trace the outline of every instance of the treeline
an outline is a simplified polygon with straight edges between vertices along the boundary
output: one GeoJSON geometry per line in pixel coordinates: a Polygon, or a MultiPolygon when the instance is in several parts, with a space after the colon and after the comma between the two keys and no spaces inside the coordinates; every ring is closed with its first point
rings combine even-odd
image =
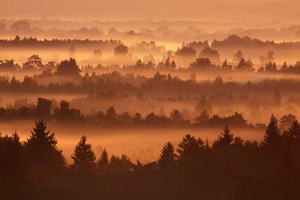
{"type": "Polygon", "coordinates": [[[21,142],[16,132],[11,136],[0,136],[0,183],[1,197],[8,199],[118,199],[197,199],[200,197],[206,199],[270,199],[274,200],[291,199],[299,199],[300,161],[299,157],[300,147],[300,124],[295,120],[286,131],[280,131],[276,117],[272,116],[266,129],[264,138],[261,142],[253,141],[246,141],[239,137],[234,137],[227,125],[215,141],[211,142],[187,134],[176,146],[169,142],[164,145],[157,161],[147,163],[133,162],[125,155],[118,156],[114,155],[109,156],[108,152],[105,148],[100,155],[96,155],[86,137],[82,137],[76,146],[72,155],[72,163],[67,165],[61,150],[58,149],[54,133],[48,132],[45,121],[37,121],[28,140],[21,142]]]}
{"type": "MultiPolygon", "coordinates": [[[[59,123],[60,122],[69,122],[78,124],[91,124],[100,127],[125,127],[129,128],[148,127],[159,128],[163,127],[168,128],[189,128],[218,127],[222,127],[228,125],[232,127],[249,128],[258,128],[260,129],[265,128],[265,124],[260,123],[253,125],[246,120],[241,113],[235,112],[234,114],[227,116],[222,116],[215,114],[210,115],[207,111],[203,111],[192,120],[185,119],[183,113],[177,109],[173,109],[168,116],[161,114],[157,114],[153,112],[148,113],[144,117],[138,112],[132,115],[127,112],[119,113],[115,110],[114,106],[109,107],[105,112],[99,111],[85,115],[80,109],[71,108],[68,101],[62,100],[58,106],[56,101],[44,98],[38,98],[36,105],[28,103],[27,101],[16,101],[14,106],[9,106],[6,108],[0,107],[0,121],[15,120],[30,120],[42,118],[51,121],[59,123]]],[[[287,130],[294,120],[298,120],[293,114],[282,115],[279,121],[281,130],[287,130]]]]}
{"type": "MultiPolygon", "coordinates": [[[[52,100],[38,97],[36,105],[25,102],[16,102],[14,106],[9,106],[6,108],[0,107],[0,121],[13,120],[20,120],[37,119],[41,118],[57,122],[70,122],[78,124],[91,124],[100,127],[126,127],[130,128],[147,127],[183,128],[190,127],[188,128],[197,127],[221,127],[227,125],[234,127],[255,128],[264,128],[263,124],[254,125],[247,123],[242,114],[236,112],[236,113],[230,116],[224,116],[222,117],[216,114],[210,116],[206,111],[204,111],[192,121],[184,119],[183,113],[176,109],[174,109],[168,117],[162,114],[156,114],[152,112],[148,114],[144,117],[138,112],[131,116],[128,112],[121,113],[117,113],[113,106],[109,107],[105,112],[99,111],[92,114],[84,114],[79,109],[71,108],[69,102],[64,100],[61,101],[58,107],[52,100]]],[[[288,118],[290,121],[296,118],[292,115],[292,117],[288,118]]]]}
{"type": "Polygon", "coordinates": [[[224,39],[225,40],[214,40],[211,45],[212,48],[220,49],[221,48],[235,47],[246,48],[244,47],[251,48],[266,48],[275,50],[278,49],[299,49],[300,47],[300,42],[282,42],[278,43],[272,40],[263,41],[255,38],[247,37],[249,36],[241,37],[240,37],[236,35],[230,35],[229,37],[224,39]]]}
{"type": "MultiPolygon", "coordinates": [[[[242,52],[238,51],[235,55],[236,62],[235,63],[225,60],[221,62],[218,52],[207,47],[201,52],[208,51],[196,58],[196,51],[191,47],[184,47],[180,50],[182,58],[191,56],[189,51],[193,51],[192,56],[192,62],[187,66],[177,66],[176,61],[174,61],[179,59],[169,57],[157,63],[156,62],[153,56],[144,60],[138,59],[136,63],[132,65],[119,65],[121,64],[103,65],[99,64],[96,66],[88,65],[82,66],[82,71],[91,73],[101,71],[115,71],[129,73],[136,72],[154,72],[159,71],[169,73],[175,72],[186,73],[195,73],[199,72],[206,73],[223,73],[234,72],[238,73],[243,72],[252,73],[263,73],[296,74],[300,74],[300,64],[298,61],[295,65],[290,65],[285,62],[281,65],[279,65],[275,62],[273,57],[269,58],[261,58],[263,63],[257,70],[254,64],[250,59],[246,60],[243,56],[242,52]],[[215,64],[214,60],[219,60],[216,62],[221,64],[215,64]],[[181,51],[188,51],[187,53],[181,51]]],[[[20,65],[13,60],[0,60],[0,72],[33,72],[37,74],[50,74],[56,71],[59,66],[59,63],[51,62],[43,63],[41,58],[37,55],[33,55],[28,58],[28,60],[20,65]]],[[[114,48],[115,56],[125,56],[124,59],[129,56],[127,47],[123,45],[119,45],[114,48]],[[125,48],[121,54],[117,52],[120,47],[125,48]]],[[[102,54],[100,50],[95,50],[95,54],[102,54]]],[[[268,54],[272,54],[274,53],[269,51],[268,54]]]]}
{"type": "Polygon", "coordinates": [[[87,40],[71,39],[51,39],[38,40],[37,38],[29,37],[19,38],[21,37],[17,36],[13,39],[0,39],[0,47],[5,47],[3,48],[12,47],[20,47],[25,48],[23,47],[46,48],[67,48],[78,46],[88,48],[98,48],[109,49],[113,50],[116,46],[123,44],[121,41],[117,40],[93,40],[85,39],[87,40]]]}
{"type": "MultiPolygon", "coordinates": [[[[18,80],[14,77],[10,78],[3,76],[0,77],[0,90],[8,92],[28,92],[32,93],[39,92],[56,93],[54,92],[75,93],[94,93],[94,94],[106,92],[111,90],[132,94],[142,93],[159,94],[186,95],[209,93],[214,92],[223,92],[228,91],[235,93],[247,92],[248,94],[252,93],[263,92],[263,93],[276,91],[293,92],[300,87],[300,82],[295,79],[264,79],[257,81],[249,81],[245,83],[241,83],[234,81],[224,81],[222,77],[218,76],[213,80],[197,81],[197,73],[191,73],[191,78],[188,80],[183,80],[176,76],[169,74],[163,74],[158,71],[150,78],[132,73],[128,73],[124,75],[119,72],[115,71],[108,73],[96,74],[95,72],[90,74],[86,73],[83,77],[80,73],[80,70],[75,59],[71,59],[63,61],[55,67],[55,71],[51,72],[49,69],[45,70],[42,74],[33,76],[25,76],[22,81],[18,80]]],[[[34,62],[27,65],[31,68],[35,68],[40,65],[39,62],[33,61],[34,62]]]]}

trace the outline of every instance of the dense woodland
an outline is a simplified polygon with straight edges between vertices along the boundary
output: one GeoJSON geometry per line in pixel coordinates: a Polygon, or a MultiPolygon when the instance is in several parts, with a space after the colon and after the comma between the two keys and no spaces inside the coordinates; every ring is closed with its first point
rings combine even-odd
{"type": "Polygon", "coordinates": [[[300,195],[299,189],[300,167],[299,153],[300,149],[300,124],[295,120],[289,128],[284,131],[280,130],[277,118],[272,116],[266,128],[264,137],[262,141],[245,141],[239,137],[235,137],[227,125],[217,139],[211,143],[200,138],[196,138],[187,134],[176,147],[168,141],[162,148],[160,156],[156,161],[147,163],[135,162],[125,155],[110,155],[108,150],[104,149],[101,155],[95,155],[93,148],[86,137],[82,137],[76,146],[71,157],[73,161],[67,166],[63,153],[57,146],[57,141],[54,134],[47,129],[45,120],[37,121],[27,141],[20,141],[18,134],[0,136],[0,174],[1,180],[0,184],[1,196],[5,199],[97,199],[101,198],[110,199],[217,199],[299,199],[300,195]]]}

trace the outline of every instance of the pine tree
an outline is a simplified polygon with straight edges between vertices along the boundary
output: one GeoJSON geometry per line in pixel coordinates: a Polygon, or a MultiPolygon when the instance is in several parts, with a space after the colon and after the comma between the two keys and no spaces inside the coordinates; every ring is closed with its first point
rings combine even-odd
{"type": "Polygon", "coordinates": [[[266,129],[266,133],[263,140],[261,144],[263,148],[274,149],[276,149],[280,147],[281,145],[281,132],[278,126],[278,122],[277,118],[273,115],[272,115],[269,123],[266,129]]]}
{"type": "Polygon", "coordinates": [[[168,143],[164,145],[163,149],[162,149],[160,157],[158,161],[159,165],[159,169],[166,170],[168,170],[174,168],[176,164],[176,156],[174,147],[169,141],[168,143]]]}
{"type": "Polygon", "coordinates": [[[200,139],[196,139],[192,136],[188,134],[187,134],[179,144],[177,150],[179,158],[180,161],[184,160],[187,158],[191,158],[193,159],[200,156],[205,150],[204,146],[204,142],[199,138],[200,139]]]}
{"type": "Polygon", "coordinates": [[[19,137],[17,133],[15,133],[11,136],[1,136],[1,133],[0,136],[0,177],[4,177],[10,174],[10,178],[19,178],[24,174],[26,166],[25,164],[23,147],[20,141],[19,137]]]}
{"type": "Polygon", "coordinates": [[[99,173],[102,174],[105,172],[109,164],[109,160],[107,151],[104,149],[99,160],[98,161],[97,165],[99,173]]]}
{"type": "Polygon", "coordinates": [[[291,126],[288,130],[287,133],[288,135],[295,143],[300,144],[300,125],[298,121],[296,120],[294,120],[291,126]]]}
{"type": "Polygon", "coordinates": [[[213,147],[214,148],[225,148],[231,146],[234,140],[234,138],[233,133],[232,135],[228,126],[226,126],[219,136],[217,140],[214,142],[213,147]]]}
{"type": "Polygon", "coordinates": [[[120,157],[112,155],[108,168],[109,172],[111,173],[124,174],[128,173],[132,171],[132,163],[128,157],[128,156],[124,154],[120,157]]]}
{"type": "Polygon", "coordinates": [[[42,120],[35,122],[36,125],[33,129],[33,130],[30,137],[25,144],[25,148],[29,158],[29,162],[33,165],[37,166],[40,165],[45,165],[49,167],[49,169],[53,167],[55,168],[58,167],[63,167],[65,164],[65,160],[62,154],[62,151],[57,149],[57,141],[55,138],[54,133],[50,133],[50,131],[46,131],[46,122],[42,120]]]}
{"type": "Polygon", "coordinates": [[[73,164],[71,167],[71,168],[80,173],[86,174],[95,172],[96,166],[96,158],[94,153],[92,149],[92,145],[86,142],[86,137],[84,136],[83,135],[81,139],[79,142],[76,146],[73,155],[70,157],[72,158],[74,163],[73,164]]]}

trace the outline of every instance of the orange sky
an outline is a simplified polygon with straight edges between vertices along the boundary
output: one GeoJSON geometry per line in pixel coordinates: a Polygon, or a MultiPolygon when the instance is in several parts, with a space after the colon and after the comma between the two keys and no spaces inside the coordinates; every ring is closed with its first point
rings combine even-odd
{"type": "Polygon", "coordinates": [[[275,20],[288,21],[293,21],[297,22],[300,16],[300,0],[287,0],[283,1],[275,0],[258,0],[254,1],[246,0],[174,0],[86,0],[8,0],[1,0],[0,13],[0,18],[39,18],[43,16],[51,18],[72,19],[98,19],[105,20],[148,19],[163,19],[167,20],[178,19],[201,20],[215,20],[241,22],[244,20],[251,21],[271,21],[275,20]]]}

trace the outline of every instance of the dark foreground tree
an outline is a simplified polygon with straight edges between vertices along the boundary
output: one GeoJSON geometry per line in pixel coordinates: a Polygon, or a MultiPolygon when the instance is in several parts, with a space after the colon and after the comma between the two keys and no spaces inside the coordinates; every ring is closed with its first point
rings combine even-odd
{"type": "Polygon", "coordinates": [[[278,126],[278,122],[277,118],[273,115],[272,115],[269,123],[266,129],[266,133],[263,140],[261,144],[263,148],[273,150],[278,150],[281,146],[282,140],[281,136],[281,132],[278,126]]]}
{"type": "Polygon", "coordinates": [[[22,175],[25,171],[25,164],[24,153],[23,148],[18,135],[19,134],[15,133],[11,136],[3,136],[3,138],[0,134],[0,177],[4,178],[6,176],[10,174],[15,176],[10,176],[10,178],[22,176],[22,175]]]}
{"type": "Polygon", "coordinates": [[[110,162],[108,168],[109,173],[114,174],[127,174],[132,171],[132,164],[130,160],[127,155],[123,154],[121,157],[113,155],[110,160],[110,162]]]}
{"type": "Polygon", "coordinates": [[[164,145],[163,149],[162,149],[160,157],[158,161],[159,167],[159,169],[164,170],[170,170],[175,168],[176,164],[176,156],[174,146],[169,142],[165,145],[164,145]]]}
{"type": "Polygon", "coordinates": [[[203,154],[206,150],[204,143],[200,138],[198,139],[188,134],[182,140],[179,144],[177,149],[178,157],[178,163],[180,168],[190,172],[191,173],[195,168],[196,170],[198,163],[199,165],[199,160],[203,154]]]}
{"type": "Polygon", "coordinates": [[[99,159],[97,163],[98,171],[101,175],[102,174],[106,171],[109,164],[109,160],[107,151],[106,150],[105,148],[102,153],[100,158],[99,159]]]}
{"type": "Polygon", "coordinates": [[[65,160],[62,154],[62,151],[57,148],[57,141],[55,138],[54,133],[49,133],[51,132],[46,130],[46,122],[42,120],[36,122],[30,137],[25,144],[25,147],[31,167],[37,170],[38,167],[40,171],[48,172],[46,171],[60,170],[64,168],[65,164],[65,160]]]}
{"type": "Polygon", "coordinates": [[[288,130],[287,132],[290,137],[298,144],[300,144],[300,125],[298,121],[296,120],[294,120],[291,126],[288,130]]]}
{"type": "Polygon", "coordinates": [[[83,135],[80,141],[76,146],[73,155],[70,157],[73,159],[73,163],[71,166],[72,169],[81,174],[91,174],[95,172],[96,166],[96,158],[94,153],[92,149],[92,145],[86,142],[86,137],[84,136],[83,135]]]}
{"type": "Polygon", "coordinates": [[[33,190],[32,185],[27,176],[27,167],[25,158],[24,151],[22,144],[19,139],[19,137],[15,132],[11,137],[6,135],[2,137],[0,133],[0,199],[9,199],[13,200],[22,199],[30,199],[28,195],[33,190]]]}
{"type": "Polygon", "coordinates": [[[232,135],[228,126],[226,126],[219,136],[217,140],[214,142],[213,147],[214,148],[224,148],[229,147],[233,144],[234,138],[233,133],[232,135]]]}

